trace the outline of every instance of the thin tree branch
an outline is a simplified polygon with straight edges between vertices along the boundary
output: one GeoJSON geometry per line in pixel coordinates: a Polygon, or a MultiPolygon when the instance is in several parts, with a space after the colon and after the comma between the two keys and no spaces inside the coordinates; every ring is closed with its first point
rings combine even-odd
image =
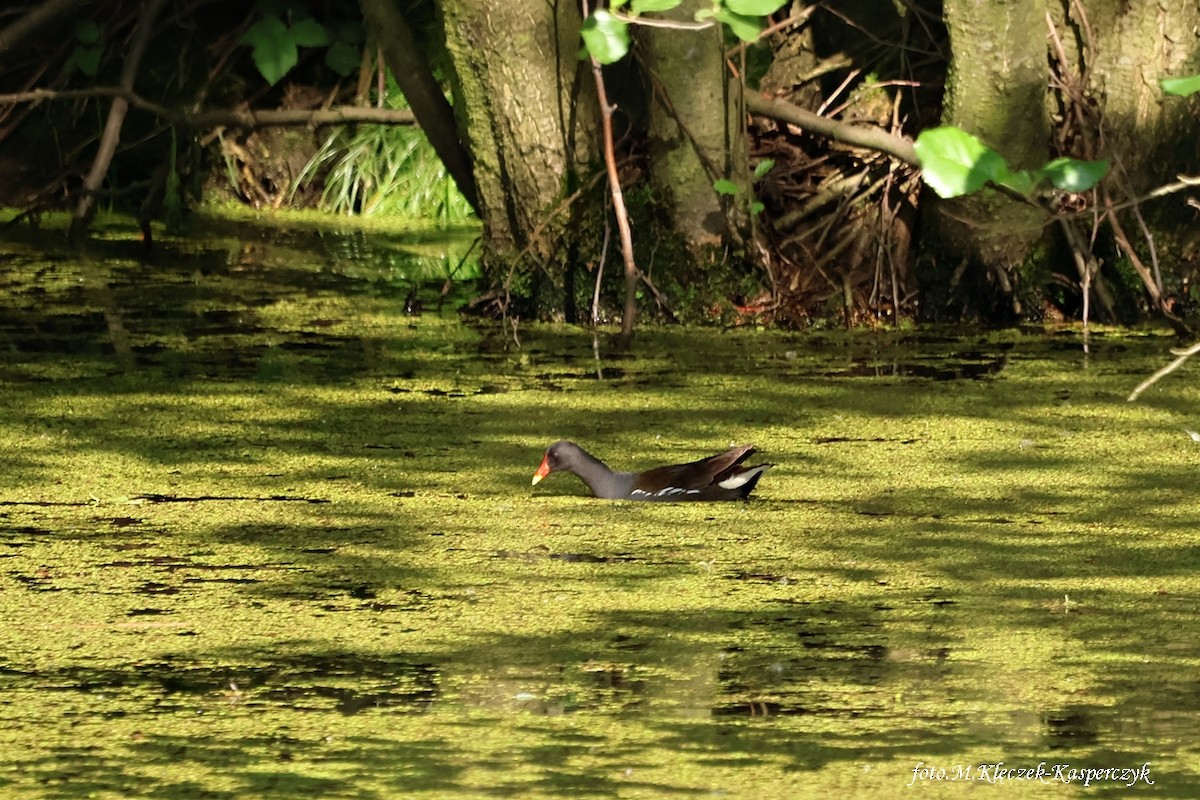
{"type": "MultiPolygon", "coordinates": [[[[625,301],[622,322],[621,341],[627,345],[633,334],[634,318],[636,314],[636,294],[638,282],[638,271],[634,258],[632,236],[615,156],[613,138],[612,118],[614,107],[609,103],[600,63],[593,55],[590,59],[600,107],[603,138],[603,148],[614,212],[617,222],[625,268],[625,301]]],[[[590,13],[588,1],[584,0],[582,9],[584,18],[590,13]]]]}
{"type": "Polygon", "coordinates": [[[821,134],[845,143],[875,150],[892,156],[912,166],[919,166],[912,142],[881,129],[852,125],[818,115],[785,101],[765,98],[758,94],[751,92],[746,94],[746,107],[750,112],[793,124],[810,131],[821,134]]]}
{"type": "MultiPolygon", "coordinates": [[[[69,234],[72,239],[78,238],[85,234],[95,212],[96,194],[103,182],[119,143],[121,129],[129,107],[129,101],[122,97],[115,97],[112,102],[98,149],[91,168],[83,183],[81,196],[71,222],[69,234]]],[[[120,81],[120,86],[127,91],[131,91],[145,51],[153,33],[156,20],[167,0],[150,0],[142,9],[138,25],[123,65],[120,81]]]]}
{"type": "Polygon", "coordinates": [[[196,112],[165,106],[143,98],[134,91],[117,86],[72,90],[38,89],[20,93],[0,94],[0,104],[49,100],[70,100],[95,97],[110,97],[123,99],[131,106],[155,115],[170,123],[193,128],[206,128],[222,126],[250,129],[266,127],[362,123],[404,125],[416,125],[416,118],[410,110],[393,110],[373,107],[345,106],[323,110],[267,110],[219,109],[196,112]]]}
{"type": "Polygon", "coordinates": [[[30,10],[7,27],[0,31],[0,54],[11,48],[25,38],[31,35],[39,28],[51,22],[56,18],[77,6],[87,5],[87,0],[48,0],[33,5],[30,10]]]}
{"type": "Polygon", "coordinates": [[[1127,401],[1135,401],[1139,395],[1163,377],[1178,369],[1188,358],[1200,351],[1200,341],[1185,350],[1181,351],[1173,351],[1178,357],[1169,364],[1157,371],[1151,376],[1136,387],[1127,398],[1127,401]]]}
{"type": "Polygon", "coordinates": [[[712,20],[708,20],[697,22],[652,18],[641,16],[634,17],[616,13],[611,13],[612,17],[627,23],[641,26],[694,31],[712,28],[717,23],[712,20]]]}

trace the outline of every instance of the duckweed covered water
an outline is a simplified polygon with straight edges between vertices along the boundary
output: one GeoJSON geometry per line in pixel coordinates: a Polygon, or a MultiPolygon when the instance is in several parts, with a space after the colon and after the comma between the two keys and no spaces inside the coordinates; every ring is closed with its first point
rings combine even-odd
{"type": "Polygon", "coordinates": [[[1168,338],[1094,333],[1085,351],[1079,332],[797,334],[683,329],[642,330],[629,357],[575,328],[519,325],[519,349],[502,330],[434,312],[441,281],[379,275],[311,249],[256,235],[195,248],[171,241],[146,265],[118,244],[97,252],[42,255],[13,242],[0,253],[0,605],[0,796],[17,798],[466,797],[953,797],[989,791],[1006,797],[1193,796],[1198,780],[1200,507],[1195,478],[1200,449],[1182,429],[1200,427],[1200,399],[1189,367],[1130,405],[1124,395],[1168,358],[1168,338]],[[774,463],[751,503],[660,505],[594,501],[569,474],[528,486],[545,445],[570,437],[624,469],[692,459],[750,440],[774,463]],[[427,311],[405,315],[415,285],[427,311]]]}

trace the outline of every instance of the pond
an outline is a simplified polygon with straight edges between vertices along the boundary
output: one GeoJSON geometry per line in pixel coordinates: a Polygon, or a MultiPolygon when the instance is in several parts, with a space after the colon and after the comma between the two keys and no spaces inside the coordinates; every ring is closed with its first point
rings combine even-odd
{"type": "Polygon", "coordinates": [[[372,236],[271,232],[246,224],[197,243],[165,238],[147,263],[119,229],[88,251],[37,250],[18,240],[0,245],[0,603],[0,795],[10,798],[883,797],[952,797],[993,790],[1004,797],[1193,796],[1200,777],[1200,625],[1200,504],[1196,484],[1200,403],[1193,365],[1165,379],[1132,404],[1125,395],[1170,358],[1167,336],[1067,329],[878,331],[848,334],[671,328],[640,331],[628,355],[581,327],[464,322],[440,296],[443,277],[388,255],[404,247],[372,236]],[[568,473],[529,486],[546,445],[569,437],[621,469],[687,461],[748,441],[772,464],[749,503],[640,504],[596,500],[568,473]]]}

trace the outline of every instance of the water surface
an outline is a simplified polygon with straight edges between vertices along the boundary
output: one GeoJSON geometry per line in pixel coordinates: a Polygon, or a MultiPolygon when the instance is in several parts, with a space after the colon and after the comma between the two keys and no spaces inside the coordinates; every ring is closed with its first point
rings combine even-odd
{"type": "Polygon", "coordinates": [[[1195,479],[1200,449],[1182,429],[1200,427],[1196,382],[1180,371],[1130,405],[1127,392],[1169,358],[1170,338],[1072,331],[795,333],[682,329],[642,330],[628,355],[582,329],[524,324],[512,332],[437,309],[444,279],[393,257],[404,244],[357,235],[273,234],[249,225],[197,243],[165,239],[148,263],[118,233],[88,253],[9,242],[0,252],[0,604],[0,794],[6,797],[954,797],[993,790],[1009,797],[1193,796],[1198,777],[1200,508],[1195,479]],[[625,469],[688,460],[750,440],[775,464],[750,503],[659,505],[594,501],[570,475],[528,486],[545,445],[569,437],[625,469]],[[1087,778],[1085,770],[1144,767],[1087,778]]]}

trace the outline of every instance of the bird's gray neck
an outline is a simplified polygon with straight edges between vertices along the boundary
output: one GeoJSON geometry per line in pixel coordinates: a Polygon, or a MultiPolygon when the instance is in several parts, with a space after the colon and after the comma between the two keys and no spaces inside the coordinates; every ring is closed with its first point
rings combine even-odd
{"type": "Polygon", "coordinates": [[[615,472],[602,462],[581,448],[578,457],[572,465],[572,470],[591,490],[596,497],[604,499],[619,499],[627,497],[632,488],[635,474],[631,472],[615,472]]]}

